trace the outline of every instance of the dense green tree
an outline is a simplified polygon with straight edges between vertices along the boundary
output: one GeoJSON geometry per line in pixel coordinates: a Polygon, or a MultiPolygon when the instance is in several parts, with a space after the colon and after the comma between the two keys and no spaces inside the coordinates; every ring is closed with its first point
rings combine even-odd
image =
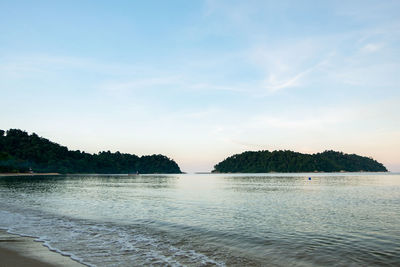
{"type": "Polygon", "coordinates": [[[345,171],[350,172],[369,171],[386,172],[387,170],[382,164],[376,161],[371,158],[359,156],[354,154],[345,154],[341,152],[330,151],[314,154],[304,154],[292,151],[282,150],[270,152],[266,150],[264,151],[249,151],[231,156],[214,166],[214,172],[229,173],[255,173],[278,172],[336,172],[345,171]]]}
{"type": "Polygon", "coordinates": [[[36,172],[82,173],[181,173],[179,166],[174,161],[163,155],[155,155],[139,157],[135,155],[122,153],[118,151],[114,153],[107,151],[100,152],[96,154],[91,154],[79,151],[72,151],[65,147],[38,136],[34,133],[30,135],[24,131],[16,129],[9,129],[4,136],[4,130],[0,130],[0,172],[24,172],[29,170],[29,168],[36,172]]]}

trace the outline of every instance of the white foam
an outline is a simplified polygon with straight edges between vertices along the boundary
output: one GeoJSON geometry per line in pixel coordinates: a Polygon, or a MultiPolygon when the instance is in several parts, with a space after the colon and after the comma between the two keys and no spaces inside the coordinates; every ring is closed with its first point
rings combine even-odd
{"type": "Polygon", "coordinates": [[[139,233],[133,226],[128,226],[99,223],[46,214],[25,209],[23,214],[6,211],[1,211],[2,222],[0,226],[8,230],[9,233],[36,238],[35,241],[40,242],[50,250],[72,259],[87,266],[102,266],[114,264],[120,265],[139,264],[165,264],[173,266],[182,266],[186,264],[195,264],[225,266],[224,262],[219,262],[193,250],[185,250],[169,244],[168,240],[163,240],[145,233],[139,233]]]}

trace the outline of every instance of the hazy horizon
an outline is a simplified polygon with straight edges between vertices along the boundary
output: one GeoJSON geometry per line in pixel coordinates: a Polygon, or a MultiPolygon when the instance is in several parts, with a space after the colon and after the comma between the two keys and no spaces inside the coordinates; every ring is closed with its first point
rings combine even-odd
{"type": "Polygon", "coordinates": [[[184,172],[211,171],[214,165],[230,155],[250,150],[291,150],[304,153],[314,153],[331,150],[371,157],[385,165],[389,171],[400,172],[400,15],[400,1],[349,1],[345,3],[310,1],[280,1],[150,1],[142,2],[124,1],[104,2],[2,1],[0,5],[0,89],[2,101],[0,116],[0,129],[18,128],[44,137],[72,149],[95,153],[108,150],[140,155],[163,154],[175,160],[184,172]]]}

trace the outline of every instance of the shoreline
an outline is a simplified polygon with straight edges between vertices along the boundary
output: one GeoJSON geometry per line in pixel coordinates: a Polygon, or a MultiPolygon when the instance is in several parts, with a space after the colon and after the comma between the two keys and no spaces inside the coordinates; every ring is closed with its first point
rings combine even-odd
{"type": "Polygon", "coordinates": [[[49,176],[62,175],[59,173],[0,173],[0,177],[3,176],[49,176]]]}
{"type": "Polygon", "coordinates": [[[27,237],[8,233],[5,229],[0,229],[0,260],[1,258],[0,266],[15,267],[22,267],[26,266],[39,267],[39,266],[48,267],[64,266],[71,267],[79,267],[86,266],[68,257],[52,251],[42,244],[44,243],[37,241],[32,237],[27,237]]]}

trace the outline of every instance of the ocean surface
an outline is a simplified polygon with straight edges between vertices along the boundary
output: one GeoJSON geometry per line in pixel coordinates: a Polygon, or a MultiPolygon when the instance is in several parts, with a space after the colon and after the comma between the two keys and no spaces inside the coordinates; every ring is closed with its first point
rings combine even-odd
{"type": "Polygon", "coordinates": [[[83,175],[24,177],[0,177],[0,227],[12,233],[36,237],[51,249],[90,266],[300,266],[400,266],[400,174],[353,173],[349,174],[258,174],[140,175],[136,176],[118,175],[83,175]]]}

